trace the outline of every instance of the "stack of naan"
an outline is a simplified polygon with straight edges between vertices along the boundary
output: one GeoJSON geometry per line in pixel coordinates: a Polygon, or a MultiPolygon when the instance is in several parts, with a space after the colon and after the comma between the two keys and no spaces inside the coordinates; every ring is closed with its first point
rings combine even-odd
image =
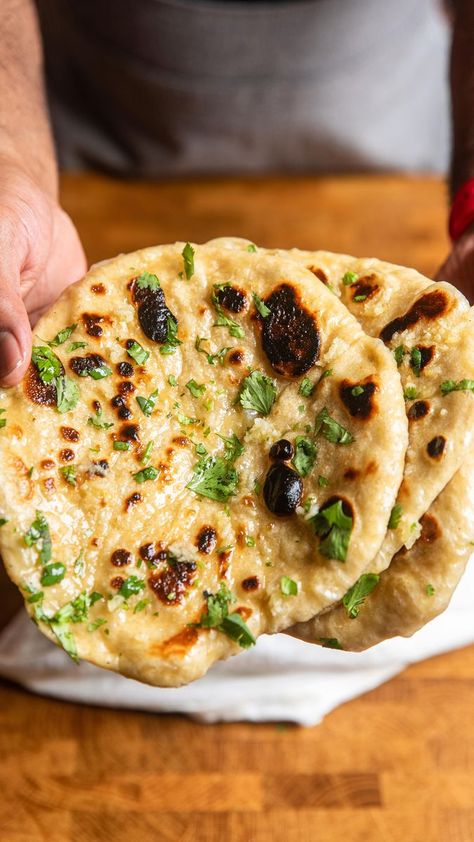
{"type": "Polygon", "coordinates": [[[96,265],[81,282],[68,289],[35,329],[32,363],[21,386],[0,393],[0,547],[8,572],[24,594],[26,607],[39,628],[76,660],[81,658],[155,685],[176,686],[200,677],[214,662],[252,647],[260,634],[283,631],[323,646],[360,651],[392,635],[409,635],[445,608],[471,554],[474,540],[474,331],[468,301],[450,284],[431,282],[414,271],[378,261],[322,252],[264,250],[247,241],[228,238],[201,245],[185,243],[149,248],[96,265]]]}

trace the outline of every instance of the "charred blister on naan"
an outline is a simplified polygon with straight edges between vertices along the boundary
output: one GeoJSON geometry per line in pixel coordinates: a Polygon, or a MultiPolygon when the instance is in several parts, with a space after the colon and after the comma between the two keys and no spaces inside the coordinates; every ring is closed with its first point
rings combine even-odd
{"type": "Polygon", "coordinates": [[[318,267],[312,266],[308,266],[307,269],[325,285],[328,286],[330,285],[329,279],[323,269],[318,267]]]}
{"type": "Polygon", "coordinates": [[[245,359],[245,352],[240,349],[236,349],[231,351],[228,355],[228,361],[230,365],[237,366],[241,365],[245,359]]]}
{"type": "Polygon", "coordinates": [[[438,435],[433,438],[427,445],[427,452],[429,456],[433,459],[441,459],[445,449],[446,441],[445,437],[442,435],[438,435]]]}
{"type": "Polygon", "coordinates": [[[191,585],[196,575],[197,566],[195,562],[186,562],[169,559],[167,568],[158,573],[154,573],[148,580],[148,584],[151,589],[158,599],[166,605],[175,605],[182,602],[186,591],[191,585]]]}
{"type": "Polygon", "coordinates": [[[410,366],[418,371],[422,371],[432,360],[434,356],[435,350],[435,346],[425,346],[417,345],[415,349],[419,351],[420,355],[419,361],[415,362],[412,356],[410,362],[410,366]]]}
{"type": "Polygon", "coordinates": [[[111,558],[111,563],[116,567],[122,567],[131,564],[132,560],[132,554],[127,550],[123,548],[119,548],[112,553],[111,558]]]}
{"type": "Polygon", "coordinates": [[[132,416],[132,412],[128,405],[125,397],[119,394],[113,397],[110,402],[113,408],[117,410],[118,417],[122,420],[129,420],[132,416]]]}
{"type": "Polygon", "coordinates": [[[429,513],[425,513],[420,519],[421,533],[416,543],[421,542],[431,544],[433,543],[441,537],[442,533],[440,526],[435,516],[429,513]]]}
{"type": "Polygon", "coordinates": [[[76,356],[71,358],[69,362],[69,367],[77,376],[84,377],[88,376],[93,371],[96,369],[106,365],[106,361],[100,354],[90,353],[83,357],[76,356]]]}
{"type": "Polygon", "coordinates": [[[139,492],[134,492],[127,498],[126,498],[124,506],[126,512],[128,512],[134,507],[138,504],[142,502],[142,496],[139,492]]]}
{"type": "Polygon", "coordinates": [[[106,315],[86,313],[81,316],[85,331],[90,336],[97,339],[103,335],[103,328],[101,325],[103,322],[112,323],[111,318],[106,315]]]}
{"type": "Polygon", "coordinates": [[[352,382],[348,380],[342,380],[339,386],[339,395],[345,407],[351,416],[361,419],[366,420],[373,417],[377,411],[377,403],[375,399],[375,395],[379,388],[374,377],[368,376],[363,381],[357,382],[352,382]]]}
{"type": "Polygon", "coordinates": [[[106,293],[106,289],[103,283],[98,283],[96,284],[91,285],[91,290],[94,294],[99,295],[103,295],[106,293]]]}
{"type": "Polygon", "coordinates": [[[359,278],[353,283],[347,287],[348,293],[351,297],[353,302],[357,304],[362,303],[375,297],[380,287],[376,282],[376,274],[371,274],[359,278]]]}
{"type": "Polygon", "coordinates": [[[251,316],[261,328],[262,347],[272,367],[278,374],[288,377],[296,377],[305,373],[316,363],[319,358],[321,347],[321,337],[314,316],[301,303],[296,290],[288,283],[283,283],[272,292],[264,301],[271,313],[263,318],[258,311],[251,316]]]}
{"type": "Polygon", "coordinates": [[[74,428],[66,426],[61,426],[60,431],[62,436],[66,441],[71,442],[78,442],[80,438],[79,432],[74,428]]]}
{"type": "Polygon", "coordinates": [[[430,405],[428,401],[424,400],[418,400],[411,405],[407,413],[408,421],[417,421],[423,418],[428,414],[430,409],[430,405]]]}
{"type": "Polygon", "coordinates": [[[164,292],[160,285],[157,289],[148,287],[142,288],[138,286],[135,278],[129,284],[133,302],[137,309],[138,320],[141,328],[146,336],[151,340],[160,344],[165,343],[168,337],[168,319],[171,319],[177,326],[178,322],[177,319],[167,306],[166,303],[164,292]]]}
{"type": "MultiPolygon", "coordinates": [[[[26,397],[30,399],[33,403],[45,406],[56,406],[57,402],[57,390],[54,382],[44,384],[40,377],[37,369],[35,365],[31,363],[26,373],[23,383],[24,392],[26,397]]],[[[64,374],[64,369],[61,363],[61,373],[64,374]]]]}
{"type": "Polygon", "coordinates": [[[164,542],[158,541],[156,546],[154,542],[149,542],[140,546],[139,551],[140,558],[144,561],[150,569],[154,568],[167,561],[168,557],[168,553],[164,542]]]}
{"type": "Polygon", "coordinates": [[[216,289],[216,296],[220,306],[226,310],[236,314],[243,312],[248,307],[248,300],[245,291],[237,287],[230,284],[227,284],[216,289]]]}
{"type": "Polygon", "coordinates": [[[210,554],[215,549],[217,541],[217,532],[212,526],[204,525],[199,531],[196,541],[196,545],[200,553],[205,554],[210,554]]]}
{"type": "Polygon", "coordinates": [[[73,461],[75,457],[75,453],[72,449],[68,448],[63,448],[59,453],[59,458],[61,461],[68,462],[73,461]]]}
{"type": "Polygon", "coordinates": [[[118,374],[122,377],[128,378],[133,376],[134,372],[134,368],[132,364],[126,361],[121,361],[116,366],[116,370],[118,374]]]}
{"type": "Polygon", "coordinates": [[[303,492],[303,483],[299,474],[284,462],[274,462],[268,470],[263,487],[263,495],[265,503],[270,512],[279,517],[292,515],[300,504],[303,492]]]}
{"type": "Polygon", "coordinates": [[[427,293],[417,300],[404,315],[394,319],[385,326],[380,333],[380,337],[386,344],[390,342],[395,334],[399,334],[423,320],[428,321],[436,319],[444,315],[451,309],[452,303],[449,296],[445,290],[439,289],[427,293]]]}
{"type": "Polygon", "coordinates": [[[255,575],[246,578],[242,581],[241,586],[245,592],[252,592],[258,589],[260,584],[258,577],[255,575]]]}

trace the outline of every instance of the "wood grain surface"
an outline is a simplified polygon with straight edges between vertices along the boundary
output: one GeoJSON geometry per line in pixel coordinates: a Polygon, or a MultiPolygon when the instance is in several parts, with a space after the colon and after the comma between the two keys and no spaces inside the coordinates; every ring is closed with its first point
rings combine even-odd
{"type": "MultiPolygon", "coordinates": [[[[203,726],[179,717],[104,710],[38,698],[0,681],[0,842],[229,842],[474,842],[474,646],[415,665],[385,685],[337,709],[315,728],[242,724],[203,726]]],[[[119,182],[95,176],[70,176],[63,179],[63,201],[78,226],[91,262],[142,246],[179,239],[201,241],[228,233],[247,237],[262,245],[329,249],[379,257],[415,266],[428,275],[434,272],[446,253],[444,187],[437,179],[385,177],[239,179],[146,184],[119,182]]],[[[16,593],[0,572],[0,626],[16,607],[16,593]]]]}

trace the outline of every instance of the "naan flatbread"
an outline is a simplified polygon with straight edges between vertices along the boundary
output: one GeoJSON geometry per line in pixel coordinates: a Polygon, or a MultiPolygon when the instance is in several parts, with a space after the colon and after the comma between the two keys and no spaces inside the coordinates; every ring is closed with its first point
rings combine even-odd
{"type": "Polygon", "coordinates": [[[1,550],[9,573],[23,591],[29,611],[45,634],[63,645],[70,654],[153,684],[175,686],[201,676],[216,659],[235,654],[264,632],[274,632],[310,618],[343,596],[379,549],[402,476],[407,439],[407,422],[399,375],[393,356],[379,340],[368,337],[340,301],[304,267],[287,257],[213,245],[192,247],[182,243],[139,251],[95,267],[82,282],[69,289],[37,326],[33,362],[22,386],[1,395],[2,418],[7,419],[0,436],[0,515],[7,521],[0,530],[1,550]]]}

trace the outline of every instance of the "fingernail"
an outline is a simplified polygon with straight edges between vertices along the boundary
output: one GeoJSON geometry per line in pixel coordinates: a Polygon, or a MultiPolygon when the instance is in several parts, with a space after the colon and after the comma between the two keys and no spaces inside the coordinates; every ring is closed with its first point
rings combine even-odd
{"type": "Polygon", "coordinates": [[[23,358],[19,345],[14,335],[7,331],[0,331],[0,380],[4,379],[22,364],[23,358]]]}

